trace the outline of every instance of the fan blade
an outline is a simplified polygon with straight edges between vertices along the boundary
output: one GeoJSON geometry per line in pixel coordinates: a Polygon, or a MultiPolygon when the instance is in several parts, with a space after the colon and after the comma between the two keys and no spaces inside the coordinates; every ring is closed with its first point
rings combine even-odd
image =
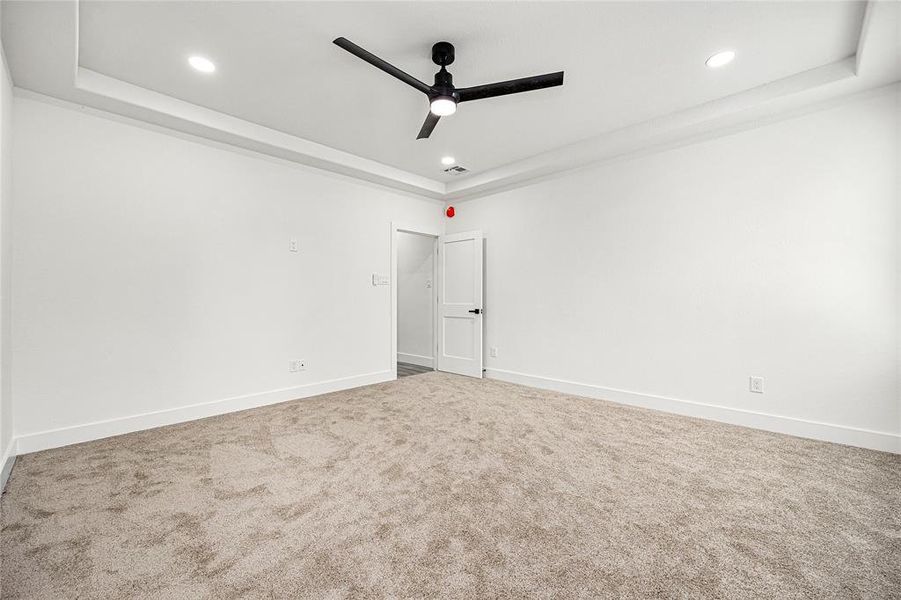
{"type": "Polygon", "coordinates": [[[424,139],[429,137],[434,129],[440,118],[440,116],[438,116],[429,111],[420,131],[416,139],[424,139]]]}
{"type": "Polygon", "coordinates": [[[499,96],[563,85],[564,71],[559,72],[483,85],[457,89],[456,91],[459,95],[459,101],[463,102],[499,96]]]}
{"type": "Polygon", "coordinates": [[[333,43],[374,66],[426,94],[433,93],[430,86],[394,66],[343,37],[339,37],[333,41],[333,43]]]}

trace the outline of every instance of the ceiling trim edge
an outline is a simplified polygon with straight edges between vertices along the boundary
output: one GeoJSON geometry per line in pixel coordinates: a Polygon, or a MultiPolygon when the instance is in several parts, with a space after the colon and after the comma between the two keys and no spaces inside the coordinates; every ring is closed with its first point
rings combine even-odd
{"type": "Polygon", "coordinates": [[[162,120],[164,125],[217,141],[235,145],[295,162],[424,195],[436,199],[441,199],[445,192],[445,184],[415,174],[321,144],[295,136],[122,81],[79,66],[76,72],[75,87],[82,91],[153,112],[162,120]]]}
{"type": "Polygon", "coordinates": [[[448,184],[446,193],[449,198],[459,199],[493,192],[525,180],[543,176],[553,172],[569,170],[639,152],[647,152],[704,134],[713,132],[819,100],[824,89],[830,85],[855,78],[855,58],[851,57],[844,60],[806,71],[735,94],[658,118],[628,126],[489,171],[471,176],[465,180],[448,184]]]}
{"type": "Polygon", "coordinates": [[[662,137],[655,143],[646,145],[618,154],[612,154],[604,158],[595,158],[565,169],[535,169],[528,178],[520,178],[510,182],[499,182],[495,185],[487,185],[470,194],[464,193],[449,193],[445,204],[452,202],[462,203],[564,176],[580,171],[602,166],[608,164],[632,159],[704,142],[838,107],[851,102],[875,98],[886,95],[896,95],[901,102],[901,82],[895,82],[876,88],[868,89],[852,94],[840,95],[814,103],[804,103],[794,108],[781,110],[740,119],[725,119],[718,121],[716,125],[711,122],[705,122],[705,126],[694,133],[685,130],[669,139],[662,137]]]}

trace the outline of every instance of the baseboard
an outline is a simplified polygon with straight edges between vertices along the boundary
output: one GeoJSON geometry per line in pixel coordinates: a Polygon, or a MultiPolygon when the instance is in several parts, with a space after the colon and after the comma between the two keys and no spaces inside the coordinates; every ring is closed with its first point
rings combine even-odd
{"type": "Polygon", "coordinates": [[[397,352],[397,361],[425,367],[434,368],[434,358],[426,356],[397,352]]]}
{"type": "MultiPolygon", "coordinates": [[[[794,418],[615,389],[498,369],[486,369],[486,377],[576,395],[613,401],[619,403],[803,437],[901,454],[901,435],[794,418]]],[[[227,413],[393,380],[391,370],[372,373],[197,404],[166,410],[17,436],[11,441],[0,458],[0,491],[4,487],[17,454],[24,454],[227,413]]]]}
{"type": "Polygon", "coordinates": [[[5,487],[14,464],[16,457],[16,439],[12,438],[0,458],[0,495],[5,489],[5,487]]]}
{"type": "Polygon", "coordinates": [[[720,406],[580,383],[498,369],[486,369],[486,377],[559,392],[612,401],[623,404],[716,421],[795,436],[894,453],[901,454],[901,435],[887,432],[876,431],[720,406]]]}
{"type": "Polygon", "coordinates": [[[365,374],[224,399],[165,410],[16,436],[15,440],[17,454],[24,454],[174,424],[268,405],[387,381],[395,379],[391,371],[382,371],[365,374]]]}

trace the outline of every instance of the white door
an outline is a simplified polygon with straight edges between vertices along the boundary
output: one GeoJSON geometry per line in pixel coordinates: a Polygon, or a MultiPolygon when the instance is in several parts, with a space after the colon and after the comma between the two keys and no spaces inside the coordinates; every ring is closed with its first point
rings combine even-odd
{"type": "Polygon", "coordinates": [[[480,230],[438,237],[438,339],[437,370],[482,378],[482,296],[483,238],[480,230]]]}

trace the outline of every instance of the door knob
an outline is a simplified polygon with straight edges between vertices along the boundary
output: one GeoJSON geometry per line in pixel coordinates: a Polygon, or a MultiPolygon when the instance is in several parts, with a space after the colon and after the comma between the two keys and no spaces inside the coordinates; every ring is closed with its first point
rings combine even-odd
{"type": "Polygon", "coordinates": [[[468,311],[469,313],[478,314],[476,315],[481,314],[481,309],[476,308],[468,311]]]}

